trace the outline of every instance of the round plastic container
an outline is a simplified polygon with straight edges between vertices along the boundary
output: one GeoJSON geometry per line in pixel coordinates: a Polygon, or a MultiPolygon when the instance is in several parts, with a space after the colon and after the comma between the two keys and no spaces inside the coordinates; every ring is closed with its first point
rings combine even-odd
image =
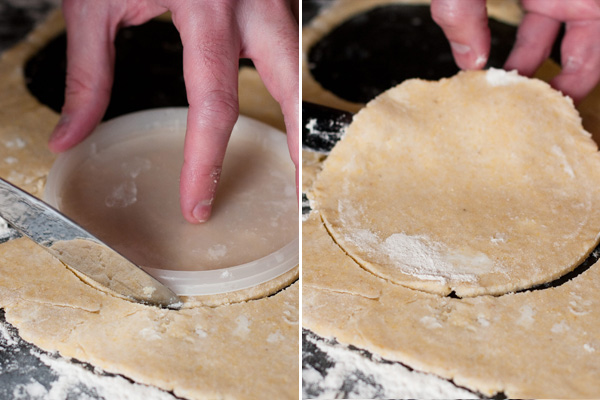
{"type": "Polygon", "coordinates": [[[297,206],[294,168],[288,157],[286,135],[272,127],[241,115],[231,136],[211,220],[205,224],[195,225],[184,222],[178,210],[178,171],[171,167],[170,175],[162,173],[161,166],[170,157],[178,157],[172,162],[181,166],[187,114],[187,108],[169,108],[144,111],[122,116],[101,124],[90,137],[74,148],[58,156],[49,173],[44,196],[46,201],[72,218],[92,233],[130,259],[179,295],[211,295],[246,289],[272,280],[298,266],[299,247],[297,206]],[[192,251],[203,257],[207,254],[217,261],[208,267],[203,264],[178,266],[169,265],[169,254],[181,255],[177,245],[186,241],[193,236],[192,251]],[[228,165],[232,165],[253,145],[265,152],[253,159],[239,161],[228,176],[228,165]],[[245,178],[253,173],[261,175],[256,187],[250,187],[245,178]],[[236,256],[220,267],[218,257],[228,257],[228,249],[235,249],[236,256]],[[266,243],[269,253],[262,255],[255,250],[254,242],[266,243]],[[134,214],[142,226],[139,230],[127,219],[134,214]],[[149,190],[160,185],[160,179],[164,179],[169,189],[149,190]],[[97,191],[100,186],[114,188],[108,195],[97,191]],[[180,218],[171,231],[161,228],[180,218]],[[255,215],[258,209],[268,211],[268,217],[255,215]],[[276,160],[276,165],[263,164],[261,170],[254,165],[276,160]],[[271,197],[260,199],[261,194],[269,192],[271,197]],[[147,209],[138,205],[148,201],[147,209]],[[85,202],[87,209],[77,210],[85,202]],[[166,253],[162,258],[152,253],[166,253]],[[239,187],[246,191],[233,193],[239,187]],[[168,146],[171,152],[162,152],[168,146]],[[232,213],[234,221],[227,219],[232,213]]]}

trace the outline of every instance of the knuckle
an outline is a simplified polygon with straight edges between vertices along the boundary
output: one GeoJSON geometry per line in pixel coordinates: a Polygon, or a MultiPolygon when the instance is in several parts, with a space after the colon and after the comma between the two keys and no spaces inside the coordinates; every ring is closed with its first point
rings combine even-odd
{"type": "Polygon", "coordinates": [[[85,100],[94,98],[93,97],[110,95],[110,85],[105,82],[99,82],[89,73],[83,70],[71,68],[67,73],[65,95],[68,97],[74,97],[85,100]]]}
{"type": "Polygon", "coordinates": [[[438,1],[431,4],[431,12],[433,20],[439,25],[444,27],[451,28],[456,28],[460,26],[464,21],[463,17],[457,8],[453,6],[454,2],[450,1],[444,1],[442,2],[438,1]]]}
{"type": "Polygon", "coordinates": [[[200,115],[204,121],[204,124],[217,129],[230,129],[237,120],[239,113],[239,106],[237,96],[236,94],[223,90],[218,89],[208,92],[204,97],[199,108],[200,115]]]}

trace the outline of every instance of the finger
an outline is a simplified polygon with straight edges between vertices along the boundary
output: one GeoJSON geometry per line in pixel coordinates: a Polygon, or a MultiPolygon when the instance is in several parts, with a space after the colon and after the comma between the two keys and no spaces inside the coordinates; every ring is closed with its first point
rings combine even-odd
{"type": "Polygon", "coordinates": [[[252,59],[262,80],[273,97],[280,104],[285,120],[289,153],[296,168],[296,187],[298,195],[299,186],[298,182],[299,158],[299,27],[292,14],[284,6],[277,9],[272,4],[270,10],[256,10],[256,14],[261,16],[243,36],[254,39],[247,44],[248,54],[252,59]]]}
{"type": "Polygon", "coordinates": [[[67,45],[67,68],[65,100],[60,121],[54,130],[49,141],[49,148],[55,152],[62,152],[77,144],[89,135],[102,118],[108,106],[113,79],[114,59],[114,47],[113,43],[117,28],[117,20],[113,23],[103,7],[96,7],[95,2],[64,1],[63,8],[68,36],[67,45]]]}
{"type": "Polygon", "coordinates": [[[522,7],[528,12],[533,12],[538,14],[547,16],[560,21],[574,21],[584,19],[596,19],[600,18],[600,7],[597,0],[538,0],[522,0],[522,7]]]}
{"type": "Polygon", "coordinates": [[[456,63],[462,69],[480,69],[484,67],[489,56],[490,46],[490,31],[488,27],[486,5],[485,0],[431,0],[431,11],[433,19],[443,30],[450,43],[456,63]]]}
{"type": "Polygon", "coordinates": [[[549,57],[554,42],[560,28],[561,23],[555,19],[535,13],[527,13],[524,17],[518,29],[516,41],[514,46],[505,64],[504,69],[509,70],[516,69],[521,75],[528,76],[532,76],[545,59],[549,57]]]}
{"type": "Polygon", "coordinates": [[[568,22],[566,25],[566,32],[561,45],[561,59],[562,69],[559,75],[551,81],[551,85],[565,94],[570,96],[576,103],[582,100],[596,85],[600,79],[600,44],[597,40],[600,35],[600,21],[595,20],[591,21],[568,22]]]}
{"type": "Polygon", "coordinates": [[[237,95],[238,63],[240,51],[239,35],[232,11],[228,8],[218,7],[221,3],[210,2],[182,6],[173,11],[173,19],[180,33],[184,49],[183,59],[184,75],[189,105],[184,153],[184,162],[181,173],[180,188],[180,201],[183,215],[189,222],[196,223],[208,220],[219,179],[226,148],[231,132],[238,116],[238,99],[237,95]]]}

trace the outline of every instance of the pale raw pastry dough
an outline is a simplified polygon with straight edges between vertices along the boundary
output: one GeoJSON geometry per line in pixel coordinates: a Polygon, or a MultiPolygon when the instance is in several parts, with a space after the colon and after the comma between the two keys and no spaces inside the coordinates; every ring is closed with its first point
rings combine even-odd
{"type": "Polygon", "coordinates": [[[313,212],[303,226],[303,326],[324,337],[335,337],[338,341],[365,349],[390,360],[402,362],[417,370],[434,373],[457,384],[489,396],[501,391],[509,398],[598,398],[600,394],[600,292],[600,265],[596,264],[576,278],[556,288],[494,297],[488,296],[460,299],[444,297],[392,284],[362,269],[338,247],[324,227],[317,212],[313,212]]]}
{"type": "MultiPolygon", "coordinates": [[[[408,364],[417,369],[438,374],[468,388],[489,395],[503,391],[510,398],[598,398],[600,393],[598,352],[600,348],[600,295],[600,267],[595,265],[582,275],[558,288],[496,297],[484,296],[459,300],[447,298],[410,289],[386,281],[364,270],[342,251],[331,238],[317,213],[313,213],[303,225],[303,326],[324,337],[334,337],[342,343],[354,345],[390,359],[408,364]]],[[[310,75],[306,64],[307,32],[318,36],[314,43],[349,16],[342,11],[350,2],[337,1],[326,16],[318,17],[303,30],[303,92],[306,100],[353,110],[361,107],[345,108],[334,95],[322,90],[310,75]],[[305,90],[307,85],[316,85],[315,90],[305,90]]],[[[600,88],[598,87],[578,106],[586,129],[595,136],[600,132],[600,122],[597,117],[600,106],[600,88]]],[[[546,61],[535,76],[548,81],[561,69],[551,61],[546,61]]],[[[314,170],[321,167],[311,159],[310,168],[314,170]]],[[[364,7],[370,7],[371,2],[365,0],[364,7]]],[[[304,187],[302,191],[311,192],[310,187],[304,187]]],[[[502,15],[495,15],[497,19],[505,20],[502,15]]]]}
{"type": "Polygon", "coordinates": [[[302,192],[307,193],[312,186],[316,177],[321,170],[322,163],[326,157],[326,155],[322,153],[311,151],[307,149],[303,149],[302,152],[302,192]]]}
{"type": "Polygon", "coordinates": [[[597,244],[600,227],[600,157],[596,145],[582,128],[579,116],[570,101],[541,81],[529,79],[500,70],[462,72],[452,78],[434,82],[409,80],[377,97],[355,116],[344,137],[332,150],[314,186],[314,201],[335,241],[365,268],[382,277],[409,287],[445,295],[454,290],[458,296],[504,293],[551,281],[576,267],[597,244]]]}
{"type": "MultiPolygon", "coordinates": [[[[304,100],[356,113],[364,105],[342,99],[322,87],[315,79],[310,72],[308,56],[310,49],[337,26],[346,20],[377,7],[392,4],[429,4],[431,0],[336,0],[312,20],[302,31],[302,96],[304,100]]],[[[522,17],[522,12],[516,0],[487,0],[488,16],[510,24],[518,24],[522,17]]]]}
{"type": "MultiPolygon", "coordinates": [[[[170,311],[144,306],[119,299],[89,286],[45,251],[26,239],[18,239],[0,245],[0,307],[4,309],[7,321],[17,327],[21,337],[49,351],[58,351],[66,357],[75,357],[111,372],[123,374],[136,381],[156,386],[187,398],[229,398],[234,399],[283,398],[292,399],[298,397],[298,282],[280,291],[298,277],[298,268],[258,287],[237,292],[203,298],[185,298],[184,311],[170,311]]],[[[39,103],[29,94],[24,83],[23,66],[26,60],[53,37],[65,29],[62,17],[58,11],[14,48],[2,54],[0,66],[0,175],[41,198],[48,171],[54,159],[46,144],[50,132],[58,119],[58,115],[39,103]]],[[[264,98],[266,90],[257,90],[256,94],[261,104],[273,104],[273,100],[264,98]]],[[[240,79],[240,93],[245,92],[244,82],[252,81],[251,90],[256,90],[256,78],[240,79]]],[[[241,104],[240,109],[252,117],[262,117],[251,113],[252,108],[241,104]]],[[[268,122],[282,127],[282,121],[264,117],[268,122]]],[[[248,71],[242,71],[246,77],[253,75],[248,71]]]]}

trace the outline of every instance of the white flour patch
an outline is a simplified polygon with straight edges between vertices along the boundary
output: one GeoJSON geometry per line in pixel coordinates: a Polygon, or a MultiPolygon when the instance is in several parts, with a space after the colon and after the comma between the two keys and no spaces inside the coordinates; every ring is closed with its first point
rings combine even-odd
{"type": "Polygon", "coordinates": [[[575,178],[575,176],[574,172],[563,151],[562,148],[557,145],[553,145],[551,149],[552,153],[553,153],[559,158],[560,162],[561,165],[565,173],[571,178],[575,178]]]}
{"type": "Polygon", "coordinates": [[[208,255],[211,260],[218,260],[227,255],[228,251],[227,246],[222,244],[216,244],[208,248],[208,255]]]}
{"type": "Polygon", "coordinates": [[[27,143],[23,138],[17,137],[16,139],[10,140],[5,141],[4,144],[8,149],[21,149],[25,147],[27,143]]]}
{"type": "Polygon", "coordinates": [[[13,399],[21,399],[25,400],[32,399],[38,399],[46,398],[48,394],[47,389],[40,383],[32,379],[29,383],[25,384],[20,384],[15,387],[13,391],[13,399]]]}
{"type": "Polygon", "coordinates": [[[595,352],[595,348],[591,345],[586,343],[586,344],[583,345],[584,349],[588,352],[591,353],[595,352]]]}
{"type": "Polygon", "coordinates": [[[148,327],[139,331],[139,336],[146,340],[152,341],[155,340],[159,340],[162,338],[160,334],[153,329],[149,327],[148,327]]]}
{"type": "Polygon", "coordinates": [[[121,164],[122,169],[125,174],[134,179],[142,173],[150,170],[152,165],[150,160],[140,157],[135,157],[132,160],[126,161],[121,164]]]}
{"type": "Polygon", "coordinates": [[[249,319],[245,316],[241,315],[236,318],[235,323],[236,321],[236,326],[233,332],[234,335],[239,336],[245,336],[249,334],[250,332],[250,328],[249,330],[250,323],[249,319]]]}
{"type": "Polygon", "coordinates": [[[135,182],[131,180],[128,180],[113,188],[112,192],[106,197],[105,201],[105,205],[110,208],[124,208],[129,206],[137,202],[137,187],[135,182]]]}
{"type": "Polygon", "coordinates": [[[443,327],[441,323],[435,318],[430,316],[423,316],[420,320],[420,321],[423,325],[429,329],[434,329],[441,328],[443,327]]]}
{"type": "MultiPolygon", "coordinates": [[[[34,400],[94,399],[147,400],[175,400],[174,396],[157,388],[135,383],[121,376],[105,375],[103,370],[97,369],[92,371],[77,363],[72,362],[57,355],[49,355],[38,350],[30,349],[26,355],[37,362],[41,362],[41,368],[48,368],[44,374],[46,379],[39,381],[33,378],[21,380],[25,383],[7,381],[0,390],[2,398],[34,400]]],[[[0,347],[6,352],[16,353],[22,351],[26,347],[19,347],[21,341],[4,322],[0,322],[0,347]]],[[[31,376],[33,366],[25,366],[12,362],[7,364],[0,363],[0,376],[4,373],[18,374],[15,376],[31,376]]]]}
{"type": "Polygon", "coordinates": [[[370,359],[357,352],[343,345],[315,339],[309,335],[308,342],[316,346],[319,351],[325,353],[327,358],[333,365],[322,372],[317,370],[311,366],[304,366],[302,372],[302,380],[303,398],[327,399],[338,398],[356,399],[379,398],[388,398],[467,399],[474,399],[479,398],[471,392],[457,387],[450,382],[432,375],[412,370],[399,363],[388,363],[375,355],[370,359]]]}
{"type": "Polygon", "coordinates": [[[525,305],[520,308],[520,313],[521,313],[517,321],[515,322],[519,325],[524,326],[529,326],[533,324],[534,320],[535,312],[532,307],[528,305],[525,305]]]}
{"type": "Polygon", "coordinates": [[[270,343],[276,343],[281,341],[285,338],[284,337],[279,330],[275,332],[270,334],[269,335],[267,338],[267,342],[270,343]]]}
{"type": "Polygon", "coordinates": [[[551,331],[553,333],[563,333],[567,332],[570,328],[569,327],[565,321],[561,321],[560,323],[557,323],[552,326],[551,331]]]}
{"type": "Polygon", "coordinates": [[[5,347],[12,347],[17,345],[18,343],[6,326],[4,324],[0,323],[0,346],[5,347]]]}
{"type": "Polygon", "coordinates": [[[68,398],[86,398],[86,392],[94,393],[97,397],[105,399],[110,399],[133,400],[137,399],[152,400],[173,400],[173,396],[156,388],[130,382],[121,376],[103,376],[97,375],[81,367],[71,364],[67,361],[60,358],[56,359],[44,354],[35,354],[44,364],[48,365],[51,369],[59,378],[52,383],[45,396],[40,399],[47,400],[60,400],[68,398]],[[79,395],[79,397],[69,396],[69,394],[79,395]]]}
{"type": "Polygon", "coordinates": [[[446,249],[443,245],[432,241],[425,236],[413,236],[402,233],[394,233],[383,240],[375,233],[366,229],[353,229],[345,237],[346,241],[357,247],[359,252],[365,252],[370,256],[377,257],[381,255],[387,256],[389,265],[398,269],[403,273],[423,279],[437,281],[444,283],[449,281],[476,282],[478,274],[488,272],[494,269],[494,263],[484,254],[466,249],[462,251],[446,249]]]}
{"type": "Polygon", "coordinates": [[[226,270],[220,274],[220,278],[223,279],[227,279],[232,277],[232,273],[230,271],[226,270]]]}
{"type": "Polygon", "coordinates": [[[517,71],[514,70],[509,72],[501,69],[490,68],[486,73],[486,79],[489,85],[494,86],[492,87],[510,85],[526,81],[528,78],[518,75],[517,71]]]}
{"type": "Polygon", "coordinates": [[[208,334],[205,330],[200,327],[196,327],[195,332],[198,336],[202,338],[206,338],[208,335],[208,334]]]}
{"type": "Polygon", "coordinates": [[[477,318],[477,322],[483,327],[489,327],[490,325],[490,321],[485,318],[484,316],[480,315],[477,318]]]}

